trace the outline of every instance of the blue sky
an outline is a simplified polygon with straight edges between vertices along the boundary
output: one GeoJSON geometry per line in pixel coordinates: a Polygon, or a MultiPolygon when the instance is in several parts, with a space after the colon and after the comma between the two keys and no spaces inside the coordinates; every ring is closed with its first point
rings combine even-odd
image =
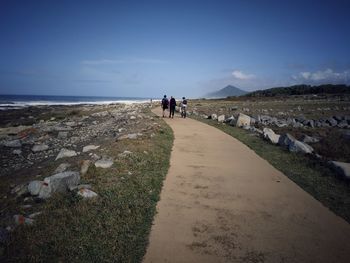
{"type": "Polygon", "coordinates": [[[350,1],[327,1],[274,1],[264,0],[220,1],[189,1],[131,1],[32,1],[0,0],[0,94],[86,95],[117,96],[159,97],[165,94],[177,96],[197,97],[230,84],[249,91],[259,89],[297,84],[350,83],[350,1]]]}

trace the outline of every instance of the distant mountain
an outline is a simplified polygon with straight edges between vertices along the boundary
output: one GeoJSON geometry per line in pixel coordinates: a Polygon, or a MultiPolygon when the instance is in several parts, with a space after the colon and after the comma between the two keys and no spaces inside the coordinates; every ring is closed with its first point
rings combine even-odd
{"type": "Polygon", "coordinates": [[[226,87],[214,92],[209,93],[204,97],[209,98],[225,98],[231,96],[239,96],[247,94],[248,92],[245,91],[231,85],[226,86],[226,87]]]}
{"type": "Polygon", "coordinates": [[[255,91],[247,94],[244,96],[251,97],[266,97],[283,96],[296,95],[319,94],[350,94],[350,86],[344,85],[345,84],[336,85],[328,84],[316,86],[307,85],[301,84],[303,85],[297,85],[286,87],[278,87],[262,90],[255,91]]]}

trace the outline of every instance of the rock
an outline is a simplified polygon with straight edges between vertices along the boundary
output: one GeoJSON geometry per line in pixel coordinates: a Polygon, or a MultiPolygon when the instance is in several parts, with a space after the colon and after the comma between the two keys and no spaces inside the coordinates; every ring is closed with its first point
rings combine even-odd
{"type": "Polygon", "coordinates": [[[251,130],[251,126],[247,125],[245,125],[241,127],[243,128],[241,129],[247,130],[251,130]]]}
{"type": "Polygon", "coordinates": [[[128,136],[128,139],[137,139],[138,135],[138,134],[133,133],[135,134],[130,134],[126,135],[128,136]]]}
{"type": "Polygon", "coordinates": [[[287,133],[280,136],[278,143],[280,145],[285,147],[289,147],[289,146],[292,142],[296,140],[293,136],[287,133]]]}
{"type": "Polygon", "coordinates": [[[342,128],[348,128],[349,125],[348,125],[347,121],[343,120],[344,121],[340,121],[337,126],[337,127],[342,128]]]}
{"type": "Polygon", "coordinates": [[[97,193],[96,193],[89,189],[85,188],[82,188],[78,191],[78,195],[83,197],[84,198],[93,198],[98,196],[97,193]]]}
{"type": "Polygon", "coordinates": [[[78,172],[68,171],[60,173],[51,176],[44,179],[44,182],[39,194],[39,198],[46,199],[50,197],[53,193],[64,193],[72,189],[78,185],[80,181],[80,176],[78,172]]]}
{"type": "Polygon", "coordinates": [[[211,114],[211,119],[213,120],[217,120],[218,119],[217,114],[211,114]]]}
{"type": "Polygon", "coordinates": [[[292,152],[299,152],[307,154],[311,154],[314,151],[312,147],[307,144],[297,140],[295,140],[289,145],[288,150],[292,152]]]}
{"type": "Polygon", "coordinates": [[[85,146],[83,148],[83,152],[88,152],[89,151],[98,149],[100,146],[90,145],[85,146]]]}
{"type": "Polygon", "coordinates": [[[39,193],[41,189],[44,182],[42,181],[34,180],[36,181],[31,181],[28,186],[28,190],[31,195],[39,195],[39,193]]]}
{"type": "Polygon", "coordinates": [[[35,212],[31,214],[28,216],[31,220],[32,219],[36,217],[41,214],[43,213],[41,212],[35,212]]]}
{"type": "Polygon", "coordinates": [[[301,139],[302,142],[307,143],[316,143],[320,141],[318,138],[312,137],[307,135],[303,135],[301,139]]]}
{"type": "Polygon", "coordinates": [[[100,112],[94,113],[90,116],[97,117],[105,117],[109,115],[109,112],[107,111],[104,111],[100,112]]]}
{"type": "Polygon", "coordinates": [[[234,116],[229,116],[231,117],[226,118],[224,122],[227,123],[229,123],[233,120],[235,120],[234,116]]]}
{"type": "Polygon", "coordinates": [[[66,139],[68,136],[68,132],[62,131],[58,133],[57,138],[60,139],[66,139]]]}
{"type": "Polygon", "coordinates": [[[68,163],[62,163],[55,169],[54,174],[63,172],[67,170],[71,165],[68,163]]]}
{"type": "Polygon", "coordinates": [[[130,116],[130,120],[135,120],[136,118],[136,116],[130,116]]]}
{"type": "Polygon", "coordinates": [[[251,117],[247,115],[240,113],[237,119],[236,125],[237,127],[250,126],[251,122],[251,117]]]}
{"type": "Polygon", "coordinates": [[[19,185],[18,185],[11,190],[11,194],[16,194],[17,196],[21,196],[27,194],[28,192],[28,188],[26,184],[21,184],[19,185]]]}
{"type": "Polygon", "coordinates": [[[6,147],[13,148],[20,148],[22,145],[20,140],[17,139],[15,140],[2,141],[4,142],[0,143],[6,147]]]}
{"type": "Polygon", "coordinates": [[[350,163],[340,162],[336,161],[332,161],[330,162],[334,169],[342,176],[346,179],[350,180],[350,163]]]}
{"type": "Polygon", "coordinates": [[[55,160],[57,160],[61,158],[72,157],[77,155],[77,153],[73,150],[69,150],[64,148],[63,147],[57,156],[55,160]]]}
{"type": "Polygon", "coordinates": [[[344,131],[343,134],[343,138],[347,140],[350,140],[350,130],[346,130],[348,131],[344,131]]]}
{"type": "Polygon", "coordinates": [[[25,224],[28,225],[32,225],[34,222],[34,220],[30,218],[27,218],[22,215],[14,215],[14,220],[16,225],[21,225],[25,224]]]}
{"type": "Polygon", "coordinates": [[[264,128],[263,130],[263,134],[264,138],[271,142],[271,143],[276,144],[277,144],[280,138],[280,135],[276,134],[275,134],[273,130],[269,128],[264,128]]]}
{"type": "Polygon", "coordinates": [[[218,116],[218,122],[224,122],[225,120],[225,115],[222,115],[218,116]]]}
{"type": "Polygon", "coordinates": [[[113,164],[113,160],[109,159],[101,159],[95,162],[95,167],[104,168],[110,168],[113,164]]]}
{"type": "Polygon", "coordinates": [[[81,170],[81,174],[84,175],[86,174],[88,170],[91,163],[91,161],[89,160],[84,160],[82,163],[81,170]]]}
{"type": "Polygon", "coordinates": [[[40,152],[45,151],[49,149],[49,146],[45,144],[36,144],[38,145],[34,145],[32,148],[32,152],[37,153],[35,152],[40,152]]]}
{"type": "Polygon", "coordinates": [[[238,110],[238,106],[233,106],[229,109],[232,111],[234,111],[238,110]]]}
{"type": "Polygon", "coordinates": [[[328,118],[327,121],[330,125],[331,126],[333,127],[337,125],[339,123],[333,118],[328,118]]]}
{"type": "Polygon", "coordinates": [[[12,153],[17,155],[21,155],[22,154],[22,150],[19,149],[15,149],[15,151],[14,149],[12,153]]]}

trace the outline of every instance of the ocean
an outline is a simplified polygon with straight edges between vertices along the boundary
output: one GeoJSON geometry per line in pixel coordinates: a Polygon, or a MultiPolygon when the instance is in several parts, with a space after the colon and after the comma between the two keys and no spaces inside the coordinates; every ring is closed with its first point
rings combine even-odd
{"type": "Polygon", "coordinates": [[[84,96],[57,96],[35,95],[0,95],[0,110],[19,109],[31,106],[48,105],[68,105],[91,104],[103,104],[122,103],[126,104],[150,102],[150,98],[121,97],[106,97],[84,96]]]}

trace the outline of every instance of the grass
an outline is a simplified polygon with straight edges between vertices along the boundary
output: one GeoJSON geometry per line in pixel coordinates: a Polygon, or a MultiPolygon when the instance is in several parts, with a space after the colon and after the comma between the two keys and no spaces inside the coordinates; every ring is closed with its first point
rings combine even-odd
{"type": "Polygon", "coordinates": [[[11,234],[11,239],[6,248],[4,262],[140,262],[146,250],[149,235],[163,181],[168,171],[170,155],[173,139],[172,130],[161,120],[161,126],[152,138],[145,138],[134,140],[124,140],[113,143],[105,152],[110,156],[115,156],[127,149],[133,153],[127,157],[118,157],[115,163],[111,169],[99,169],[91,166],[81,183],[89,183],[99,195],[97,199],[85,200],[72,193],[68,196],[58,195],[48,200],[42,207],[43,214],[37,217],[34,226],[20,226],[11,234]]]}
{"type": "Polygon", "coordinates": [[[338,178],[334,171],[330,169],[324,164],[318,160],[315,160],[309,157],[294,153],[291,153],[284,149],[278,146],[270,144],[258,137],[254,136],[250,133],[242,129],[221,124],[216,121],[197,118],[196,119],[215,127],[234,137],[245,144],[260,156],[274,166],[307,192],[335,213],[343,218],[350,223],[350,188],[347,182],[338,178]]]}

